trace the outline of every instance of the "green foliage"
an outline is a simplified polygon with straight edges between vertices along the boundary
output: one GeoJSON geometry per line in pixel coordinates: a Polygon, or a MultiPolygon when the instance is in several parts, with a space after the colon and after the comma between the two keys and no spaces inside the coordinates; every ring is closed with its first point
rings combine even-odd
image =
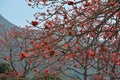
{"type": "Polygon", "coordinates": [[[11,71],[12,69],[10,67],[9,63],[1,63],[0,66],[0,73],[4,73],[6,71],[11,71]]]}
{"type": "Polygon", "coordinates": [[[12,76],[4,74],[0,74],[0,80],[21,80],[19,79],[15,76],[12,76]]]}

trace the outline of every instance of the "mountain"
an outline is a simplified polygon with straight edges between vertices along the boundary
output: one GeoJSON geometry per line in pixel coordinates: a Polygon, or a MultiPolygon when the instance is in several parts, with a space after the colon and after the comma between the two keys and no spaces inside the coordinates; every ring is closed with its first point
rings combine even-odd
{"type": "Polygon", "coordinates": [[[0,31],[8,30],[12,28],[13,27],[14,27],[16,26],[7,20],[1,15],[0,16],[0,31]]]}
{"type": "MultiPolygon", "coordinates": [[[[10,22],[1,15],[0,16],[0,33],[1,35],[1,32],[6,32],[6,31],[11,29],[12,28],[16,26],[10,22]]],[[[2,59],[1,58],[2,53],[7,53],[4,51],[2,52],[0,52],[0,63],[3,62],[5,61],[2,59]]],[[[1,38],[2,40],[2,37],[0,34],[0,40],[1,38]]],[[[0,46],[1,48],[1,44],[0,46]]]]}

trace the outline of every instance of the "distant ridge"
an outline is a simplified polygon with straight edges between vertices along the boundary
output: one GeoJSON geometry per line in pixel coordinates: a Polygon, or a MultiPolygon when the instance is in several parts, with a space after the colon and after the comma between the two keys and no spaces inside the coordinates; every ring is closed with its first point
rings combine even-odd
{"type": "Polygon", "coordinates": [[[1,15],[0,16],[0,31],[8,30],[12,28],[13,27],[15,27],[15,25],[10,22],[1,15]]]}
{"type": "MultiPolygon", "coordinates": [[[[10,22],[1,15],[0,16],[0,39],[1,39],[5,36],[1,36],[1,32],[6,32],[10,30],[14,27],[16,26],[10,22]]],[[[6,61],[1,58],[2,56],[1,55],[6,54],[6,51],[4,50],[0,52],[0,59],[0,63],[4,63],[6,61]]]]}

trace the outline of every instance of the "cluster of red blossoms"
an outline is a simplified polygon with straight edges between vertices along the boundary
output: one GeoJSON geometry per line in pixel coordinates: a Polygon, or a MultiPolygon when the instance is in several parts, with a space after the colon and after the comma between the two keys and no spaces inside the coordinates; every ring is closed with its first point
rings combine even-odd
{"type": "Polygon", "coordinates": [[[34,26],[40,25],[39,24],[39,22],[37,21],[33,21],[30,23],[34,26]]]}

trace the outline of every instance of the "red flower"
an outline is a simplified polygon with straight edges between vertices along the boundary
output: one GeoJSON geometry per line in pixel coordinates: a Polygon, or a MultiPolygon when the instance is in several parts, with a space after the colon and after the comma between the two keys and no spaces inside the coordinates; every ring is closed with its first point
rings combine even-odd
{"type": "Polygon", "coordinates": [[[72,1],[68,1],[68,3],[67,1],[68,5],[73,5],[75,3],[72,1]]]}
{"type": "Polygon", "coordinates": [[[28,56],[27,53],[23,52],[25,53],[21,53],[20,56],[20,60],[22,60],[28,56]]]}
{"type": "Polygon", "coordinates": [[[55,71],[51,73],[53,74],[51,75],[56,76],[56,72],[55,71]]]}
{"type": "Polygon", "coordinates": [[[44,74],[49,74],[51,72],[47,69],[46,68],[44,72],[46,73],[44,74]]]}
{"type": "Polygon", "coordinates": [[[34,47],[36,49],[40,48],[40,45],[39,44],[35,44],[34,47]]]}
{"type": "Polygon", "coordinates": [[[34,41],[32,40],[29,42],[32,44],[34,44],[34,41]]]}
{"type": "Polygon", "coordinates": [[[94,3],[101,1],[99,0],[93,0],[93,2],[96,2],[94,3]]]}
{"type": "Polygon", "coordinates": [[[42,47],[46,45],[48,43],[45,41],[40,44],[42,47]]]}
{"type": "Polygon", "coordinates": [[[90,4],[90,2],[85,2],[87,3],[83,5],[85,6],[89,6],[90,4]]]}
{"type": "Polygon", "coordinates": [[[120,12],[117,12],[116,15],[117,16],[119,17],[120,16],[120,12]]]}
{"type": "Polygon", "coordinates": [[[29,0],[29,2],[32,2],[32,0],[29,0]]]}
{"type": "Polygon", "coordinates": [[[111,54],[112,57],[115,58],[117,57],[117,53],[115,53],[111,54]]]}
{"type": "Polygon", "coordinates": [[[72,35],[73,33],[74,32],[70,31],[69,30],[68,35],[72,35]]]}
{"type": "Polygon", "coordinates": [[[94,57],[95,56],[95,52],[90,52],[89,55],[90,57],[94,57]]]}
{"type": "Polygon", "coordinates": [[[34,26],[40,25],[39,24],[39,22],[37,21],[33,21],[30,23],[34,26]]]}
{"type": "Polygon", "coordinates": [[[84,22],[80,22],[82,23],[79,25],[83,27],[84,26],[84,22]]]}
{"type": "Polygon", "coordinates": [[[13,37],[14,35],[14,33],[13,32],[9,32],[10,37],[13,37]]]}
{"type": "Polygon", "coordinates": [[[64,44],[65,47],[69,47],[70,45],[71,44],[66,44],[68,43],[64,44]]]}
{"type": "Polygon", "coordinates": [[[104,57],[104,60],[107,61],[108,61],[108,57],[104,57]]]}
{"type": "Polygon", "coordinates": [[[6,56],[5,55],[4,60],[9,60],[9,58],[10,57],[6,56]]]}
{"type": "Polygon", "coordinates": [[[68,54],[66,57],[67,60],[71,59],[72,57],[73,59],[73,54],[68,54]]]}
{"type": "Polygon", "coordinates": [[[102,80],[103,78],[103,76],[101,75],[99,75],[97,76],[98,80],[102,80]]]}
{"type": "Polygon", "coordinates": [[[74,64],[74,67],[77,68],[78,68],[78,64],[74,64]]]}
{"type": "Polygon", "coordinates": [[[54,56],[55,54],[54,50],[50,49],[52,50],[49,50],[50,56],[54,56]]]}
{"type": "Polygon", "coordinates": [[[48,1],[47,0],[43,0],[44,4],[48,1]]]}
{"type": "Polygon", "coordinates": [[[118,63],[117,61],[117,66],[120,66],[120,60],[118,63]]]}

